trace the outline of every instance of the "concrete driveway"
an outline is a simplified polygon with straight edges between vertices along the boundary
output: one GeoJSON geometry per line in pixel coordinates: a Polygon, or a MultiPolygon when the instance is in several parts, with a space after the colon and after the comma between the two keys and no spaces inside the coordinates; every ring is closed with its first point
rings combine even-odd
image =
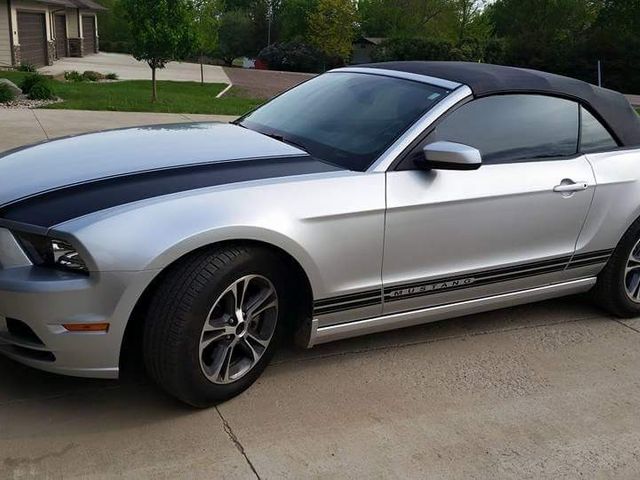
{"type": "Polygon", "coordinates": [[[208,121],[228,122],[236,118],[232,116],[212,115],[180,114],[117,112],[66,110],[31,110],[27,109],[5,110],[0,110],[0,152],[14,148],[64,136],[110,129],[141,125],[163,124],[208,121]]]}
{"type": "Polygon", "coordinates": [[[139,373],[121,382],[93,381],[58,377],[34,371],[0,358],[0,478],[16,479],[45,478],[330,479],[480,479],[639,478],[640,463],[640,321],[617,322],[577,298],[570,298],[459,319],[322,346],[310,351],[284,350],[256,384],[240,397],[204,412],[187,409],[161,393],[139,373]]]}
{"type": "MultiPolygon", "coordinates": [[[[122,381],[114,382],[59,377],[32,370],[0,357],[0,479],[65,478],[355,479],[478,479],[639,478],[640,470],[640,319],[621,322],[593,307],[586,296],[556,300],[330,344],[307,351],[285,348],[260,380],[242,396],[206,411],[194,411],[177,403],[150,384],[139,365],[129,370],[122,381]]],[[[0,146],[46,137],[126,125],[225,118],[103,112],[55,111],[0,111],[0,146]]]]}
{"type": "MultiPolygon", "coordinates": [[[[40,71],[45,74],[56,75],[62,74],[66,71],[75,70],[81,72],[88,70],[104,73],[116,73],[122,80],[151,80],[151,70],[145,62],[139,62],[129,55],[102,52],[81,58],[65,58],[54,63],[54,65],[41,68],[40,71]]],[[[165,69],[158,70],[158,80],[186,81],[200,82],[200,64],[180,62],[170,62],[165,69]]],[[[229,78],[222,67],[217,66],[205,65],[205,82],[230,84],[229,78]]]]}

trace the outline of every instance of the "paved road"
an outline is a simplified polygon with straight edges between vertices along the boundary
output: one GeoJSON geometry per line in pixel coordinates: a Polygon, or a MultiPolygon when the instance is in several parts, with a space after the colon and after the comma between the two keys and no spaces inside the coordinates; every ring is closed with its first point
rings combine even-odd
{"type": "Polygon", "coordinates": [[[229,121],[237,117],[214,115],[174,114],[141,113],[119,112],[102,112],[71,110],[30,110],[26,109],[6,110],[0,109],[0,152],[21,146],[39,142],[49,139],[75,134],[138,125],[181,123],[197,121],[229,121]]]}
{"type": "Polygon", "coordinates": [[[310,351],[285,350],[257,384],[240,397],[207,411],[194,411],[177,404],[139,376],[119,383],[62,378],[34,371],[0,358],[0,478],[192,478],[259,479],[339,478],[478,479],[639,478],[640,461],[640,321],[617,322],[576,298],[521,307],[323,346],[310,351]]]}
{"type": "MultiPolygon", "coordinates": [[[[151,80],[151,71],[146,63],[135,60],[132,56],[123,54],[101,52],[101,53],[80,58],[73,58],[69,57],[54,63],[54,65],[41,68],[40,71],[47,74],[58,75],[71,70],[82,72],[88,70],[104,73],[117,73],[122,80],[151,80]]],[[[158,80],[189,81],[200,82],[200,64],[180,62],[171,62],[163,69],[158,69],[158,80]]],[[[223,68],[218,66],[205,65],[205,83],[230,83],[228,78],[223,68]]]]}
{"type": "Polygon", "coordinates": [[[632,105],[636,107],[640,107],[640,95],[626,95],[627,98],[632,105]]]}
{"type": "Polygon", "coordinates": [[[313,77],[315,75],[303,73],[271,71],[249,69],[233,68],[224,68],[225,72],[234,86],[244,90],[248,96],[256,98],[270,98],[313,77]]]}
{"type": "MultiPolygon", "coordinates": [[[[177,403],[153,387],[138,369],[119,382],[73,379],[41,373],[0,358],[0,479],[63,478],[185,478],[264,479],[337,478],[478,479],[639,478],[640,468],[640,319],[619,322],[590,305],[586,297],[572,297],[321,346],[309,351],[284,349],[256,385],[240,397],[207,411],[194,411],[177,403]]],[[[43,110],[10,112],[0,111],[0,147],[46,135],[62,135],[86,129],[187,120],[184,116],[43,110]]]]}

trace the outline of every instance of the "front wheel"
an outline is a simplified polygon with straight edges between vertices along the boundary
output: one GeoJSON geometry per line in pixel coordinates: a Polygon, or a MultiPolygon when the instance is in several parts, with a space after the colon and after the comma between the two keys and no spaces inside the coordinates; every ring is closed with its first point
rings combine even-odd
{"type": "Polygon", "coordinates": [[[254,383],[267,366],[282,336],[284,327],[283,314],[287,307],[284,285],[286,276],[277,257],[268,250],[239,247],[231,247],[192,255],[171,268],[152,299],[145,324],[144,345],[145,364],[151,376],[163,389],[186,403],[198,407],[207,407],[237,395],[254,383]]]}
{"type": "Polygon", "coordinates": [[[594,291],[599,304],[617,316],[625,318],[640,316],[640,219],[629,228],[615,250],[607,265],[601,273],[594,291]]]}

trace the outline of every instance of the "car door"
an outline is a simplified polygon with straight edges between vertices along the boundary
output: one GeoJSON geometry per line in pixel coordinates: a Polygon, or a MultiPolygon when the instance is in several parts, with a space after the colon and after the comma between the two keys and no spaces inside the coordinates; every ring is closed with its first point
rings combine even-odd
{"type": "Polygon", "coordinates": [[[560,282],[572,276],[566,268],[575,249],[576,242],[589,210],[595,188],[594,175],[585,157],[578,153],[579,105],[569,100],[546,96],[517,94],[486,97],[466,103],[439,121],[404,159],[387,173],[387,207],[383,263],[384,313],[391,313],[453,303],[560,282]],[[436,141],[450,141],[476,147],[483,155],[483,165],[475,171],[431,170],[417,169],[413,160],[421,154],[423,146],[436,141]]]}

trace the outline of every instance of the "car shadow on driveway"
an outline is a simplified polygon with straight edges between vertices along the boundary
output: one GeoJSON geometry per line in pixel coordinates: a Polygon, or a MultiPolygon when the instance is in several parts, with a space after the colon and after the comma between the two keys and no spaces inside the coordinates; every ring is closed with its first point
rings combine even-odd
{"type": "MultiPolygon", "coordinates": [[[[47,404],[46,411],[50,412],[54,405],[63,415],[77,413],[77,408],[88,408],[100,415],[112,410],[119,411],[125,403],[127,408],[120,411],[120,421],[138,423],[158,420],[162,416],[184,414],[192,411],[158,390],[146,376],[140,366],[128,370],[122,379],[118,381],[86,379],[61,376],[38,371],[0,356],[0,415],[3,408],[13,405],[26,403],[47,404]],[[92,398],[91,403],[83,403],[81,398],[92,398]],[[69,402],[51,401],[67,397],[69,402]]],[[[280,368],[295,370],[298,363],[369,352],[469,337],[600,317],[607,319],[607,315],[593,306],[582,295],[448,320],[321,345],[309,350],[286,346],[274,358],[273,364],[280,368]]]]}

